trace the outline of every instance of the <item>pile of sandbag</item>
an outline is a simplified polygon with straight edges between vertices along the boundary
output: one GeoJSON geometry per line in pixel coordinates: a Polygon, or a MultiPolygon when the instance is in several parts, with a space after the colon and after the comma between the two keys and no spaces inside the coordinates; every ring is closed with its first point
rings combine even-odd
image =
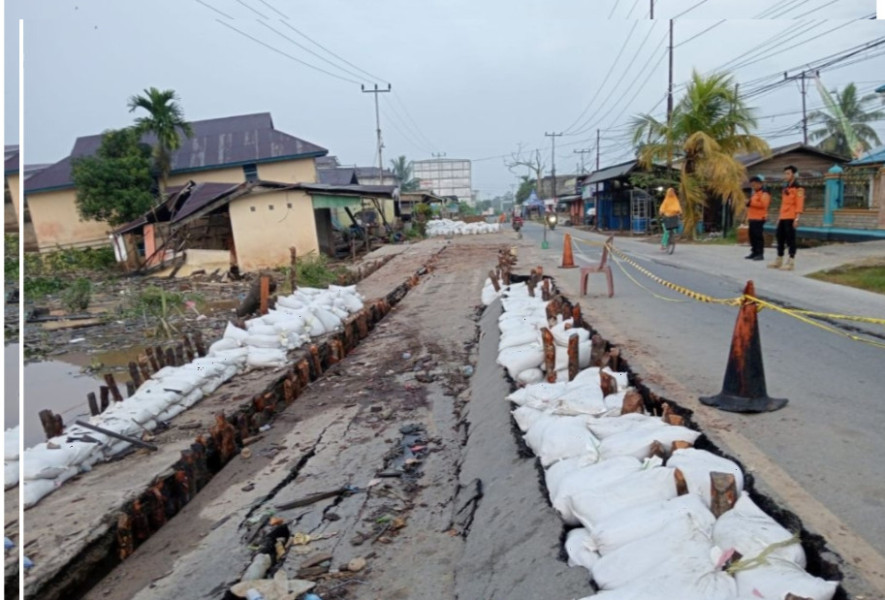
{"type": "Polygon", "coordinates": [[[8,429],[4,432],[4,470],[5,474],[4,479],[5,489],[9,489],[18,485],[19,479],[19,450],[20,426],[16,425],[15,427],[8,429]]]}
{"type": "Polygon", "coordinates": [[[804,550],[796,537],[763,512],[743,490],[744,475],[737,463],[692,446],[701,433],[642,412],[628,412],[624,400],[630,392],[627,374],[590,366],[591,333],[560,317],[555,324],[548,321],[545,301],[529,295],[525,284],[502,286],[497,293],[489,279],[483,289],[483,302],[487,305],[500,298],[504,311],[499,319],[500,336],[498,362],[521,387],[506,397],[515,407],[511,412],[527,446],[535,453],[545,471],[545,481],[551,505],[571,529],[564,542],[570,565],[587,568],[601,592],[584,600],[648,600],[666,598],[685,600],[748,600],[752,598],[783,599],[788,593],[815,600],[831,600],[838,585],[807,574],[804,550]],[[733,508],[716,518],[712,511],[711,473],[733,474],[739,498],[733,508]],[[541,329],[549,327],[556,345],[556,377],[552,384],[545,378],[541,329]],[[568,337],[578,335],[580,372],[571,382],[567,375],[568,337]],[[615,380],[615,389],[603,383],[603,378],[615,380]]]}
{"type": "MultiPolygon", "coordinates": [[[[236,375],[249,369],[283,367],[286,363],[288,351],[298,348],[311,339],[338,330],[345,318],[364,308],[363,300],[354,286],[345,287],[331,286],[327,289],[300,288],[292,295],[277,298],[276,308],[264,315],[247,321],[245,330],[229,323],[221,339],[211,345],[206,355],[180,367],[164,367],[141,385],[134,395],[110,406],[102,413],[89,419],[91,424],[128,436],[137,437],[180,414],[236,375]]],[[[70,478],[89,469],[95,464],[109,459],[128,447],[129,443],[74,424],[65,428],[64,434],[25,450],[22,497],[25,508],[31,507],[70,478]],[[67,441],[85,436],[97,441],[67,441]]],[[[7,483],[12,468],[7,457],[7,483]]]]}
{"type": "Polygon", "coordinates": [[[462,221],[454,221],[447,219],[435,219],[430,221],[426,225],[426,232],[429,237],[460,235],[472,235],[494,233],[500,232],[500,223],[488,223],[482,222],[470,223],[466,223],[462,221]]]}

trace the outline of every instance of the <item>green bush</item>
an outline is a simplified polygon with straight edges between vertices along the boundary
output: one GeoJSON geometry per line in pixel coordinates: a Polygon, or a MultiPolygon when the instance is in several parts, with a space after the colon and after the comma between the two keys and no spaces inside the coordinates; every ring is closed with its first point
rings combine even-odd
{"type": "Polygon", "coordinates": [[[34,275],[53,275],[100,270],[104,271],[114,266],[116,261],[113,249],[108,247],[103,248],[67,249],[60,249],[46,254],[28,253],[25,258],[25,274],[29,276],[34,275]]]}
{"type": "Polygon", "coordinates": [[[328,260],[324,255],[318,254],[311,254],[306,257],[298,259],[296,265],[296,286],[325,288],[332,284],[336,284],[345,283],[351,279],[352,275],[346,268],[342,267],[333,268],[329,266],[328,260]]]}
{"type": "Polygon", "coordinates": [[[24,279],[24,297],[25,301],[36,301],[63,290],[67,287],[66,282],[58,277],[51,277],[35,276],[37,277],[26,276],[24,279]]]}
{"type": "Polygon", "coordinates": [[[90,281],[83,277],[79,277],[70,286],[66,288],[62,294],[62,301],[67,310],[72,313],[85,311],[88,307],[91,299],[92,285],[90,281]]]}
{"type": "Polygon", "coordinates": [[[19,241],[18,234],[5,234],[4,241],[5,250],[4,271],[4,275],[5,281],[14,282],[18,280],[19,276],[19,241]]]}

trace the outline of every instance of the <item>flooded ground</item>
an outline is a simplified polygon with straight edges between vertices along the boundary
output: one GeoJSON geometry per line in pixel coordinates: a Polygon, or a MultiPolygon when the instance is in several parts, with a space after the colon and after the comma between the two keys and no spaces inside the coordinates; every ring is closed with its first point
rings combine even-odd
{"type": "Polygon", "coordinates": [[[11,343],[4,346],[4,408],[5,426],[7,429],[16,426],[19,422],[19,359],[20,345],[17,343],[11,343]]]}

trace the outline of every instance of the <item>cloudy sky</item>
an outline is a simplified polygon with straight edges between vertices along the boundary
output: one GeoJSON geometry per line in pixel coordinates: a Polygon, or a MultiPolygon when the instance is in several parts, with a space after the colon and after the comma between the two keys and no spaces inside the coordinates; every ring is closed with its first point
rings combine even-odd
{"type": "MultiPolygon", "coordinates": [[[[650,0],[444,0],[360,2],[356,0],[155,0],[149,4],[108,0],[6,0],[6,143],[18,142],[18,18],[25,18],[25,154],[27,163],[55,162],[68,154],[76,137],[131,124],[126,98],[150,86],[175,89],[189,120],[270,111],[278,129],[330,149],[345,164],[376,165],[374,98],[360,91],[360,84],[391,83],[393,92],[380,95],[385,164],[401,153],[411,159],[429,158],[434,153],[474,160],[474,186],[486,198],[513,189],[517,178],[505,167],[505,157],[517,149],[540,149],[549,168],[551,147],[545,132],[566,132],[557,139],[557,172],[575,172],[583,150],[588,169],[595,163],[596,128],[601,128],[601,166],[631,157],[623,136],[631,116],[641,112],[665,113],[667,19],[674,18],[674,74],[676,100],[693,69],[705,72],[729,68],[759,117],[759,130],[774,146],[801,140],[801,97],[798,81],[763,88],[826,58],[871,42],[885,41],[885,21],[863,20],[876,13],[875,0],[668,0],[656,0],[653,21],[648,19],[650,0]]],[[[885,82],[884,44],[820,71],[823,83],[832,90],[853,82],[865,93],[885,82]]],[[[823,106],[813,81],[808,81],[808,110],[823,106]]],[[[885,121],[874,125],[885,142],[885,121]]]]}

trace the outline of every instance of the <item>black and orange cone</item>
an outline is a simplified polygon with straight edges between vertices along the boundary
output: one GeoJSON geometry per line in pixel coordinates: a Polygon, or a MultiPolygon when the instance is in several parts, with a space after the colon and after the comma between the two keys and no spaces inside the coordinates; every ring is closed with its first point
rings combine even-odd
{"type": "Polygon", "coordinates": [[[569,233],[566,233],[563,241],[563,256],[560,268],[576,268],[573,257],[572,244],[571,238],[569,233]]]}
{"type": "MultiPolygon", "coordinates": [[[[700,398],[701,403],[731,412],[752,413],[775,411],[784,407],[789,400],[770,398],[767,393],[757,317],[757,303],[745,297],[742,304],[737,318],[723,383],[723,389],[718,395],[700,398]]],[[[756,296],[753,281],[748,281],[744,291],[745,296],[756,296]]]]}

